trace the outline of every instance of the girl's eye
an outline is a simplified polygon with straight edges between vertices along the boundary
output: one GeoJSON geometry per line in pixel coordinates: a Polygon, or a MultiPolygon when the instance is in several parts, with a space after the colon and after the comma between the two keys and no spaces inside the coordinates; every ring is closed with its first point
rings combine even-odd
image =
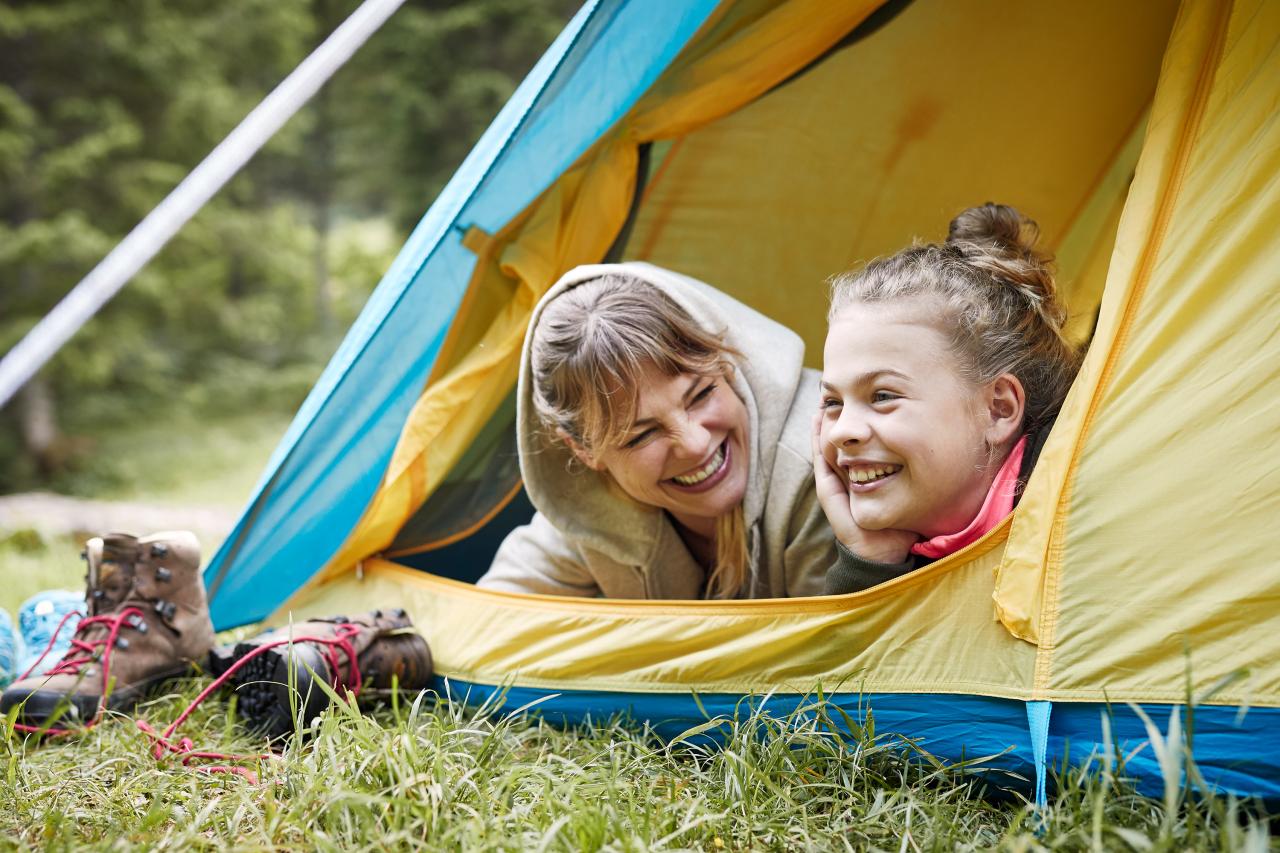
{"type": "Polygon", "coordinates": [[[825,397],[821,403],[821,408],[825,410],[826,409],[836,408],[841,406],[841,401],[835,398],[825,397]]]}
{"type": "Polygon", "coordinates": [[[649,428],[634,436],[624,443],[624,447],[628,449],[632,449],[640,446],[648,441],[656,433],[655,429],[649,428]]]}
{"type": "Polygon", "coordinates": [[[695,404],[700,402],[707,398],[714,392],[717,387],[718,383],[714,382],[710,383],[696,394],[690,404],[695,404]]]}
{"type": "Polygon", "coordinates": [[[878,390],[873,393],[872,398],[872,403],[882,403],[891,402],[899,398],[900,395],[884,390],[878,390]]]}

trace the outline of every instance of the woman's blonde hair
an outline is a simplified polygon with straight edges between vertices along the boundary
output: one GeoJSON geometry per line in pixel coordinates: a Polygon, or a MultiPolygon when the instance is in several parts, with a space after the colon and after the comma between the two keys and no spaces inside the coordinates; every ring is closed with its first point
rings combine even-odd
{"type": "Polygon", "coordinates": [[[1067,313],[1056,288],[1051,257],[1035,249],[1038,225],[1010,206],[989,203],[965,210],[952,221],[945,243],[916,245],[868,264],[864,269],[833,277],[829,320],[835,320],[846,307],[859,303],[884,303],[913,298],[930,299],[940,312],[939,325],[950,338],[950,350],[957,356],[959,373],[977,385],[984,385],[1004,373],[1012,373],[1022,383],[1026,397],[1023,431],[1035,431],[1053,422],[1079,367],[1079,353],[1063,333],[1067,313]]]}
{"type": "MultiPolygon", "coordinates": [[[[653,367],[668,377],[684,374],[733,376],[733,357],[741,356],[717,334],[702,328],[689,314],[658,288],[629,274],[611,273],[582,283],[558,295],[542,309],[531,343],[534,406],[540,420],[551,432],[562,431],[588,453],[621,444],[636,418],[643,375],[653,367]]],[[[749,559],[742,505],[716,522],[716,560],[706,584],[708,598],[737,598],[746,583],[749,559]]]]}

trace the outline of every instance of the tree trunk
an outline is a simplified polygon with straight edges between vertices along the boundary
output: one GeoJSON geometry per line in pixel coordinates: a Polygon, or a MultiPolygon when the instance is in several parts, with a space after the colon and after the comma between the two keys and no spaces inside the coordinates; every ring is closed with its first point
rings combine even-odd
{"type": "Polygon", "coordinates": [[[59,470],[64,461],[61,457],[60,449],[63,444],[57,420],[54,394],[50,385],[44,377],[37,374],[18,393],[15,399],[15,412],[23,445],[26,452],[35,462],[41,474],[47,476],[59,470]]]}
{"type": "MultiPolygon", "coordinates": [[[[332,225],[332,201],[334,174],[333,161],[333,126],[331,104],[331,82],[319,89],[315,97],[315,121],[311,142],[313,170],[311,184],[311,194],[316,232],[315,255],[314,260],[316,315],[318,329],[326,339],[331,334],[334,323],[329,263],[329,254],[332,225]]],[[[332,29],[333,11],[329,0],[314,0],[313,11],[317,23],[326,33],[332,29]]]]}

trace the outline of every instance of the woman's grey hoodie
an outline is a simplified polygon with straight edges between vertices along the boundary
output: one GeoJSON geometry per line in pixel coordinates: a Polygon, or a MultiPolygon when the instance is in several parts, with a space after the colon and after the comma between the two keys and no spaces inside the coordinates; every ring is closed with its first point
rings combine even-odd
{"type": "Polygon", "coordinates": [[[706,572],[690,554],[666,512],[625,496],[608,475],[572,463],[572,452],[540,423],[533,404],[530,345],[544,305],[569,288],[611,272],[643,279],[664,292],[705,328],[723,334],[726,344],[740,352],[731,386],[745,404],[749,420],[750,465],[744,508],[752,564],[743,598],[786,597],[823,594],[826,572],[835,560],[834,540],[815,495],[810,450],[812,419],[818,400],[818,373],[803,367],[804,343],[795,333],[706,284],[649,264],[583,265],[569,272],[546,294],[535,309],[525,341],[518,382],[517,417],[520,464],[526,490],[537,512],[530,523],[509,533],[479,586],[504,591],[640,599],[697,599],[704,596],[706,572]]]}

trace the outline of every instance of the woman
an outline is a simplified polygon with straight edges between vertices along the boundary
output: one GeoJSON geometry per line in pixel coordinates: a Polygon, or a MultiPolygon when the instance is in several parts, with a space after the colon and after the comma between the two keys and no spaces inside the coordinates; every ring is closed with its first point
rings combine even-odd
{"type": "Polygon", "coordinates": [[[803,368],[803,343],[794,333],[703,283],[647,264],[581,266],[560,279],[535,309],[522,358],[518,390],[519,450],[526,491],[538,511],[530,524],[511,532],[479,586],[506,591],[638,599],[762,598],[820,594],[834,555],[833,539],[814,493],[809,430],[817,385],[816,372],[803,368]]]}

